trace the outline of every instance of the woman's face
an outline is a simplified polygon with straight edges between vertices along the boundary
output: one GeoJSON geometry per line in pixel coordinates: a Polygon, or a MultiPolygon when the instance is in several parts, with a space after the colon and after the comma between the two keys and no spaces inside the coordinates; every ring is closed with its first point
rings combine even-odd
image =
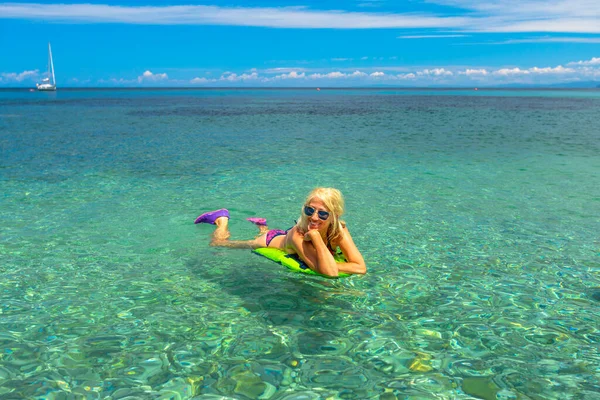
{"type": "Polygon", "coordinates": [[[332,219],[331,212],[319,198],[313,198],[307,205],[315,209],[315,212],[310,216],[306,215],[308,223],[308,229],[311,230],[317,229],[320,233],[326,234],[332,219]],[[325,211],[330,214],[326,221],[319,218],[319,211],[325,211]]]}

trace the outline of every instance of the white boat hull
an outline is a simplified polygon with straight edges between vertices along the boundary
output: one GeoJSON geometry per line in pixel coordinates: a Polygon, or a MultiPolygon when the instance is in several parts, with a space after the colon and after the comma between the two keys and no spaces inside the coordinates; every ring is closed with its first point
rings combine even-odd
{"type": "Polygon", "coordinates": [[[56,87],[55,85],[47,84],[37,84],[36,86],[38,91],[56,91],[56,87]]]}

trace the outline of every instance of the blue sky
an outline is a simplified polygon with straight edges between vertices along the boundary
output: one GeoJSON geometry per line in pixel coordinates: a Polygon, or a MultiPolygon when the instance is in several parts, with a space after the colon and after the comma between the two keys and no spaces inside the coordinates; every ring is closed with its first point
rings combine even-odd
{"type": "Polygon", "coordinates": [[[0,4],[0,87],[33,87],[46,73],[48,41],[52,46],[58,87],[103,86],[162,86],[221,87],[228,86],[307,87],[393,85],[398,86],[490,86],[510,84],[554,84],[559,82],[600,81],[600,0],[375,0],[219,1],[111,1],[16,2],[0,4]]]}

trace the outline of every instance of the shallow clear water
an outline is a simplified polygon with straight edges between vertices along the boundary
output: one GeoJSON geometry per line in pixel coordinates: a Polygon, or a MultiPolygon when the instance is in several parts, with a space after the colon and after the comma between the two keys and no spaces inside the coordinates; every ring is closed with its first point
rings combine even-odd
{"type": "Polygon", "coordinates": [[[386,399],[600,399],[600,139],[600,91],[570,91],[219,90],[173,91],[60,91],[54,94],[0,91],[0,398],[75,398],[386,399]],[[295,274],[248,251],[209,248],[212,226],[192,224],[200,212],[223,207],[230,209],[233,239],[252,238],[256,228],[244,219],[250,216],[266,217],[273,228],[288,228],[298,216],[305,195],[315,186],[334,186],[344,191],[347,207],[345,219],[367,262],[368,274],[335,281],[295,274]]]}

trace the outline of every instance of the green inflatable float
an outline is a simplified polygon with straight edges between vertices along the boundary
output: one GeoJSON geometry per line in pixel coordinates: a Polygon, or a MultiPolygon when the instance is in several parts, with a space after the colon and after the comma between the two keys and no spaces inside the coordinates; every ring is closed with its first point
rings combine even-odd
{"type": "MultiPolygon", "coordinates": [[[[253,250],[253,252],[283,265],[293,271],[313,275],[317,275],[329,278],[331,277],[318,273],[312,270],[295,254],[288,254],[282,250],[275,248],[260,248],[253,250]]],[[[342,254],[335,254],[334,259],[338,262],[346,262],[342,254]]],[[[340,272],[338,277],[349,277],[351,274],[340,272]]]]}

